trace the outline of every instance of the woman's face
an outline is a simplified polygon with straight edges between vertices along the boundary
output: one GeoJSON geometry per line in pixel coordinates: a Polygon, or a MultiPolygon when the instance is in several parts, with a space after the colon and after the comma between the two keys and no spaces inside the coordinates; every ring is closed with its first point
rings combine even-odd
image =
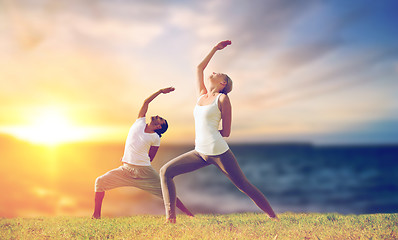
{"type": "Polygon", "coordinates": [[[225,81],[226,76],[224,75],[226,74],[213,72],[209,77],[210,82],[216,84],[218,84],[224,81],[225,81]]]}

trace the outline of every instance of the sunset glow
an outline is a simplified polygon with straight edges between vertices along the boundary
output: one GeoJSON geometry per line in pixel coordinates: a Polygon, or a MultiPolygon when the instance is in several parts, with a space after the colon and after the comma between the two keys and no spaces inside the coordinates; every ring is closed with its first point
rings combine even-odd
{"type": "Polygon", "coordinates": [[[65,114],[58,110],[54,109],[45,109],[32,119],[31,124],[26,126],[17,126],[9,127],[8,130],[9,133],[20,139],[28,141],[35,144],[54,145],[67,142],[78,141],[82,140],[88,137],[87,131],[86,133],[83,128],[73,125],[70,120],[65,114]]]}

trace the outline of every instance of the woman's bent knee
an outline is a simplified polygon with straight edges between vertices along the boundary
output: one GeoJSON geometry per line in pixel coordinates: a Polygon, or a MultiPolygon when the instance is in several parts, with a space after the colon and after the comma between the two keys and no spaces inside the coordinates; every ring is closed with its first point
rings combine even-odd
{"type": "Polygon", "coordinates": [[[160,169],[160,173],[159,174],[161,179],[173,178],[170,173],[170,169],[168,168],[167,164],[165,165],[160,169]]]}

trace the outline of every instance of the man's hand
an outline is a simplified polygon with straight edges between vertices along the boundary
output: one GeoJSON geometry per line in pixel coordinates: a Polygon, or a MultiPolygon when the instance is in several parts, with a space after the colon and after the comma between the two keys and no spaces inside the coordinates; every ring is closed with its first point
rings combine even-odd
{"type": "Polygon", "coordinates": [[[146,99],[145,100],[139,112],[138,117],[139,118],[145,117],[146,114],[148,110],[148,107],[149,103],[153,101],[156,97],[162,93],[164,94],[169,93],[175,90],[175,88],[173,87],[169,87],[167,88],[161,89],[154,93],[146,99]]]}
{"type": "Polygon", "coordinates": [[[221,50],[225,48],[226,46],[231,45],[231,41],[230,40],[226,40],[226,41],[219,42],[215,47],[217,50],[221,50]]]}
{"type": "Polygon", "coordinates": [[[171,92],[175,90],[175,88],[173,87],[170,87],[166,88],[160,89],[160,92],[164,94],[170,93],[171,92]]]}

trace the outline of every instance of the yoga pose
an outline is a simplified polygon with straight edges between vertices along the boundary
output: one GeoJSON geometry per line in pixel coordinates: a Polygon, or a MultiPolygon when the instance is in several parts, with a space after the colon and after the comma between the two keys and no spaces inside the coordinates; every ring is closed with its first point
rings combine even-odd
{"type": "MultiPolygon", "coordinates": [[[[160,137],[167,130],[168,125],[166,120],[158,116],[152,116],[149,124],[146,124],[146,120],[145,116],[147,112],[149,103],[161,93],[166,94],[175,90],[172,86],[168,88],[160,89],[145,100],[138,114],[138,118],[130,129],[125,145],[124,155],[122,159],[123,164],[118,168],[112,170],[97,178],[95,184],[95,209],[92,217],[97,219],[101,217],[101,209],[102,203],[105,193],[105,191],[119,187],[128,186],[136,187],[162,198],[162,194],[159,175],[152,167],[151,163],[155,156],[160,145],[160,137]]],[[[193,215],[177,198],[177,207],[189,216],[193,215]]]]}
{"type": "Polygon", "coordinates": [[[224,49],[232,41],[223,41],[218,43],[197,67],[197,76],[198,90],[200,96],[194,109],[195,129],[195,149],[172,160],[163,166],[160,171],[161,182],[166,213],[166,222],[172,223],[176,223],[176,215],[175,211],[176,203],[176,190],[173,178],[178,175],[193,171],[212,164],[219,168],[235,185],[238,189],[250,197],[255,203],[255,204],[272,218],[277,219],[276,215],[264,195],[254,186],[249,182],[241,170],[232,152],[223,137],[229,137],[231,130],[231,118],[232,112],[230,100],[227,94],[232,90],[232,81],[226,74],[218,73],[212,73],[206,86],[204,82],[203,72],[216,51],[224,49]],[[219,124],[222,118],[222,129],[219,131],[219,124]]]}

